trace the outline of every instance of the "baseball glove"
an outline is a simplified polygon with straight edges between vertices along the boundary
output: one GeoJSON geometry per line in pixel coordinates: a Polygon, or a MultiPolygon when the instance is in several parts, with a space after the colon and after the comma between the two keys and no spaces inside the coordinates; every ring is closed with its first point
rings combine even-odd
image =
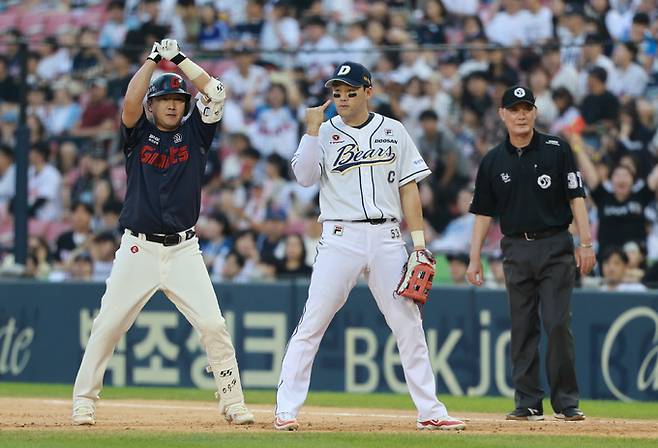
{"type": "Polygon", "coordinates": [[[421,250],[415,250],[411,253],[407,262],[404,268],[404,272],[396,290],[396,294],[410,299],[419,304],[426,303],[432,283],[435,272],[435,260],[431,252],[425,248],[421,250]]]}

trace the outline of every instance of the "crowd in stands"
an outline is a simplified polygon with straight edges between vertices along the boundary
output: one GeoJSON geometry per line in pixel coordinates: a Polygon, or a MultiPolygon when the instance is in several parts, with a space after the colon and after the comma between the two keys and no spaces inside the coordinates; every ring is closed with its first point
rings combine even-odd
{"type": "MultiPolygon", "coordinates": [[[[582,285],[629,291],[658,286],[658,167],[658,7],[655,0],[419,0],[375,1],[353,0],[67,0],[8,0],[0,6],[0,71],[0,272],[12,264],[15,130],[17,126],[20,82],[27,84],[27,123],[30,135],[29,170],[29,257],[25,276],[54,280],[105,280],[122,232],[117,223],[126,186],[118,129],[123,96],[130,78],[147,56],[153,41],[168,37],[179,40],[183,50],[226,84],[228,98],[206,171],[198,233],[207,266],[213,280],[241,282],[309,276],[321,230],[317,221],[317,187],[301,188],[291,177],[289,161],[303,132],[304,109],[321,103],[328,97],[323,82],[339,63],[353,59],[371,68],[374,80],[373,110],[403,121],[434,174],[420,186],[429,248],[444,256],[446,273],[436,277],[450,283],[463,284],[473,220],[468,211],[475,171],[484,153],[506,136],[497,109],[504,89],[519,82],[533,89],[538,110],[537,130],[557,134],[572,145],[587,189],[599,263],[594,276],[582,280],[582,285]],[[29,42],[26,79],[20,77],[19,41],[29,42]]],[[[487,240],[488,286],[501,286],[504,280],[499,244],[500,230],[494,226],[487,240]]],[[[164,60],[161,71],[176,70],[164,60]]]]}

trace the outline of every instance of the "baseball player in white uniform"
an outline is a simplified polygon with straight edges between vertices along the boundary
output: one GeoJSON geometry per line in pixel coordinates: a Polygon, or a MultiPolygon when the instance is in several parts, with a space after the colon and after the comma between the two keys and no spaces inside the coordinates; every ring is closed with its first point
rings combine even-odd
{"type": "Polygon", "coordinates": [[[378,306],[395,335],[408,388],[418,410],[417,429],[465,429],[464,422],[450,417],[444,405],[437,399],[435,380],[430,361],[419,308],[413,301],[398,295],[396,291],[408,255],[402,237],[399,225],[403,215],[411,232],[415,251],[425,251],[422,210],[416,182],[428,176],[430,171],[401,122],[368,111],[368,101],[372,95],[371,75],[364,66],[353,62],[346,62],[337,68],[333,77],[324,84],[331,88],[338,115],[323,123],[324,113],[330,101],[318,107],[307,109],[306,121],[307,129],[291,162],[297,181],[305,187],[320,182],[320,221],[323,226],[322,238],[319,243],[306,305],[287,347],[277,391],[274,428],[278,430],[298,430],[297,415],[307,396],[312,365],[323,335],[335,314],[343,305],[362,272],[367,272],[369,286],[378,306]]]}

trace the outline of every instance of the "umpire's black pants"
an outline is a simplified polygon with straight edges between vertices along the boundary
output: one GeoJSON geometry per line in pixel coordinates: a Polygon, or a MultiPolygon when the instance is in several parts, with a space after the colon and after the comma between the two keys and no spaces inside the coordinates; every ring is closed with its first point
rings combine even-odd
{"type": "Polygon", "coordinates": [[[515,390],[515,401],[517,408],[531,408],[542,410],[543,391],[540,386],[539,359],[540,326],[539,313],[541,313],[544,329],[548,338],[547,351],[545,360],[548,380],[551,391],[551,403],[554,411],[560,412],[568,407],[578,407],[579,395],[576,377],[573,335],[570,330],[571,314],[571,297],[576,275],[573,240],[567,230],[546,238],[530,241],[505,236],[501,242],[506,286],[508,293],[511,321],[511,351],[512,377],[515,390]]]}

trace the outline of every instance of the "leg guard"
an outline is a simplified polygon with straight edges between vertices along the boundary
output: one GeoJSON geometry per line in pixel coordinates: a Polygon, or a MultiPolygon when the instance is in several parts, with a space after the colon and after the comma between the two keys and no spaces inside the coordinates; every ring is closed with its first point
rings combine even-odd
{"type": "Polygon", "coordinates": [[[236,358],[232,358],[226,361],[218,363],[212,363],[206,368],[207,372],[212,372],[216,384],[218,389],[216,396],[219,400],[219,409],[222,414],[225,414],[227,408],[232,405],[244,403],[244,398],[236,358]]]}

